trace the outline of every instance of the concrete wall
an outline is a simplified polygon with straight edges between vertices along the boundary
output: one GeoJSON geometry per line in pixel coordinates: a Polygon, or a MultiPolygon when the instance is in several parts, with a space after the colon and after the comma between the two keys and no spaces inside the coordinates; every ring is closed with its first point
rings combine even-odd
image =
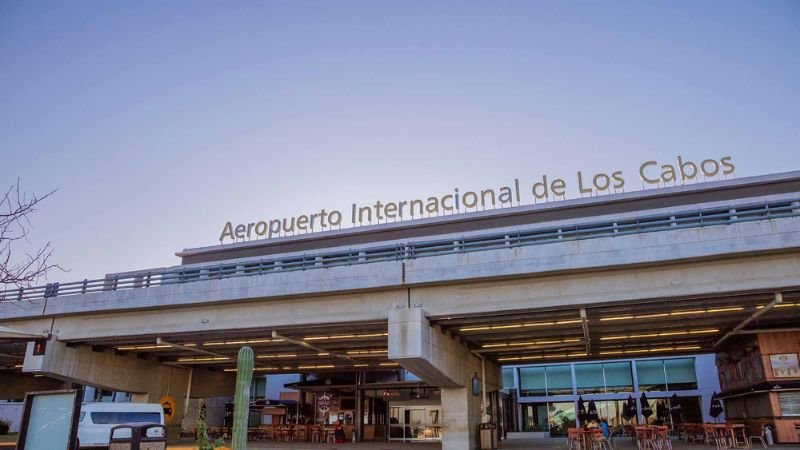
{"type": "Polygon", "coordinates": [[[26,392],[57,390],[65,388],[64,381],[57,379],[44,376],[42,377],[36,377],[32,374],[20,373],[3,373],[0,379],[0,400],[24,400],[26,392]]]}

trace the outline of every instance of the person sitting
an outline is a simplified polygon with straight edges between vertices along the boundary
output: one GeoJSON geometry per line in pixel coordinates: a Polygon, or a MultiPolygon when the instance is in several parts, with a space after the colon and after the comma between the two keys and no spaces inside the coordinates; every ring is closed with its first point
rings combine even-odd
{"type": "Polygon", "coordinates": [[[610,435],[610,432],[608,423],[606,419],[605,418],[601,418],[600,425],[599,425],[602,431],[603,435],[605,439],[609,439],[610,435]]]}

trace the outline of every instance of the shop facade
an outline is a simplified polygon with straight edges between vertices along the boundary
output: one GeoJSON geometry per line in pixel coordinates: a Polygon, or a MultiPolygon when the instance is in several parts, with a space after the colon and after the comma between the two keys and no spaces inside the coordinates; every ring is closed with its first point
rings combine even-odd
{"type": "Polygon", "coordinates": [[[503,389],[512,391],[517,400],[516,429],[525,432],[533,432],[551,436],[565,436],[567,429],[581,425],[577,412],[578,400],[594,401],[599,417],[606,419],[612,428],[641,423],[663,423],[668,424],[710,422],[725,417],[713,418],[708,415],[711,398],[720,388],[713,353],[669,358],[650,358],[503,367],[503,389]],[[637,416],[627,418],[624,406],[630,396],[637,400],[637,416]],[[648,418],[641,416],[641,393],[645,394],[654,413],[648,418]],[[679,414],[669,414],[670,400],[676,394],[681,407],[679,414]]]}

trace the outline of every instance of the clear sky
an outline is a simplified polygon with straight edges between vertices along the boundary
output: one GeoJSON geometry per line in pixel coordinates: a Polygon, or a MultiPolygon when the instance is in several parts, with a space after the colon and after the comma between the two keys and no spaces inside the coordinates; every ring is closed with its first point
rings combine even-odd
{"type": "Polygon", "coordinates": [[[422,1],[256,1],[250,2],[158,1],[0,1],[0,182],[10,185],[18,176],[28,191],[59,190],[33,218],[33,244],[50,239],[55,247],[54,260],[72,271],[50,277],[62,281],[101,277],[104,273],[178,264],[175,250],[216,244],[224,223],[278,218],[379,200],[404,200],[461,189],[503,186],[517,178],[531,182],[545,174],[569,178],[577,172],[624,170],[631,188],[637,188],[636,168],[644,161],[674,162],[677,154],[695,160],[732,155],[737,177],[800,169],[800,3],[796,1],[519,1],[474,2],[422,1]]]}

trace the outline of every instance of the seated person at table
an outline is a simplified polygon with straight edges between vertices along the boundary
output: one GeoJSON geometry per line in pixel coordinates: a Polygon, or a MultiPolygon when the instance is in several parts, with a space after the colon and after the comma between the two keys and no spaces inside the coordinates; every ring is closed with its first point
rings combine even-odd
{"type": "Polygon", "coordinates": [[[599,425],[605,438],[608,439],[610,434],[608,423],[606,419],[602,418],[599,425]]]}

